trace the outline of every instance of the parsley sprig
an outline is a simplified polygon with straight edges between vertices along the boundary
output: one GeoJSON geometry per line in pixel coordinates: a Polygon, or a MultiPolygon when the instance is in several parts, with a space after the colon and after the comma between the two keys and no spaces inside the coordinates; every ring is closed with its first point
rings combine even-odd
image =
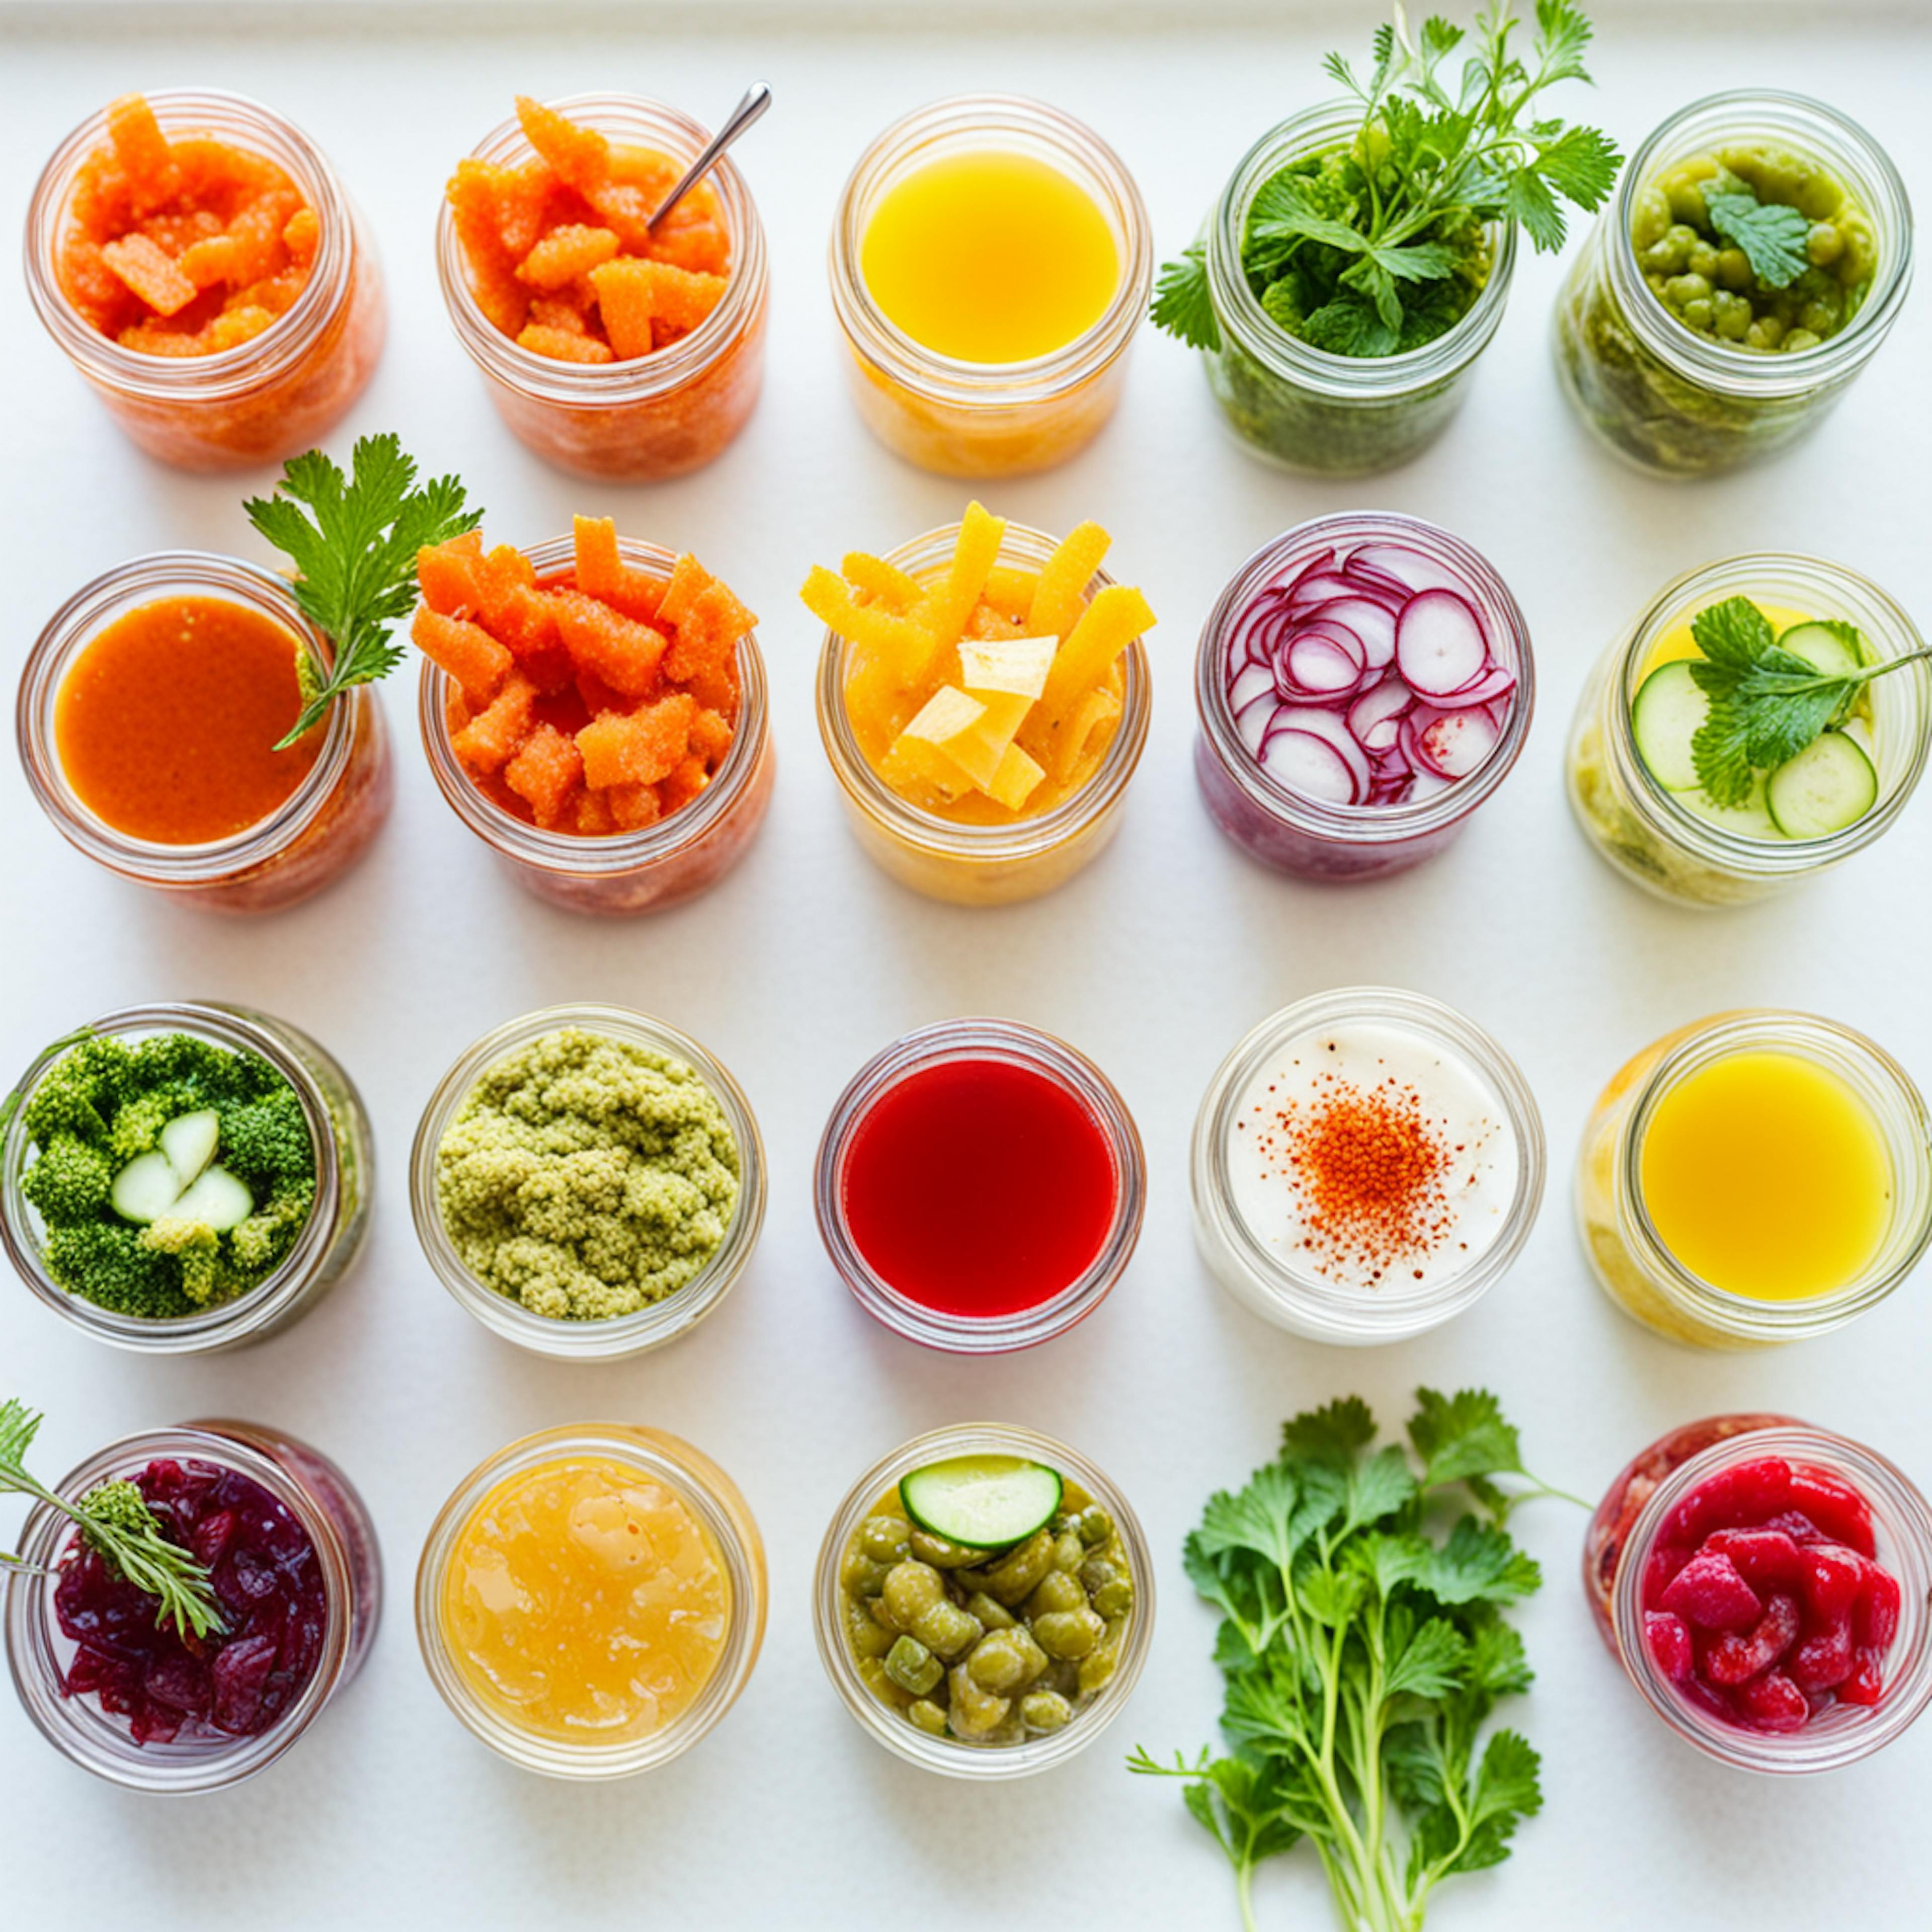
{"type": "MultiPolygon", "coordinates": [[[[1360,106],[1363,121],[1340,179],[1289,166],[1263,183],[1250,211],[1242,265],[1274,319],[1320,348],[1354,356],[1386,356],[1450,327],[1461,314],[1451,292],[1469,262],[1468,238],[1490,221],[1519,223],[1540,251],[1558,248],[1566,232],[1561,202],[1588,211],[1600,206],[1613,185],[1622,157],[1601,131],[1531,114],[1538,96],[1565,80],[1589,80],[1583,60],[1593,31],[1585,14],[1567,0],[1536,0],[1534,41],[1526,60],[1511,45],[1519,24],[1510,0],[1497,0],[1478,14],[1469,52],[1452,80],[1446,64],[1466,38],[1463,28],[1433,16],[1413,35],[1400,0],[1392,22],[1378,29],[1366,78],[1338,53],[1327,56],[1324,71],[1360,106]]],[[[1155,323],[1198,349],[1220,347],[1202,243],[1161,270],[1152,312],[1155,323]]]]}
{"type": "Polygon", "coordinates": [[[1308,1839],[1323,1862],[1341,1918],[1352,1932],[1416,1932],[1433,1888],[1448,1876],[1502,1862],[1516,1826],[1541,1804],[1538,1755],[1517,1732],[1481,1730],[1498,1702],[1531,1684],[1522,1640],[1502,1612],[1538,1588],[1540,1572],[1506,1532],[1509,1511],[1528,1494],[1556,1494],[1523,1471],[1516,1432],[1489,1392],[1422,1390],[1402,1445],[1375,1449],[1376,1418],[1358,1397],[1298,1415],[1284,1426],[1281,1454],[1238,1491],[1216,1492],[1184,1548],[1184,1568],[1198,1592],[1222,1613],[1214,1654],[1226,1679],[1222,1724],[1232,1751],[1163,1762],[1137,1748],[1130,1770],[1183,1780],[1187,1809],[1217,1841],[1234,1871],[1244,1925],[1252,1932],[1252,1876],[1260,1862],[1308,1839]],[[1445,1505],[1465,1505],[1444,1532],[1445,1505]]]}
{"type": "MultiPolygon", "coordinates": [[[[78,1526],[85,1540],[134,1586],[157,1599],[157,1623],[173,1622],[181,1635],[199,1640],[225,1629],[225,1621],[212,1590],[209,1572],[189,1552],[166,1538],[157,1517],[133,1482],[116,1480],[98,1484],[72,1503],[40,1484],[26,1469],[25,1460],[43,1418],[16,1399],[0,1403],[0,1492],[27,1495],[64,1514],[78,1526]]],[[[37,1568],[14,1556],[0,1551],[0,1574],[9,1570],[34,1574],[37,1568]]]]}
{"type": "MultiPolygon", "coordinates": [[[[1713,802],[1723,807],[1742,805],[1750,796],[1756,771],[1774,767],[1798,755],[1825,732],[1847,722],[1867,684],[1911,662],[1932,657],[1932,647],[1922,647],[1846,673],[1828,673],[1780,644],[1768,618],[1748,598],[1738,595],[1698,612],[1690,628],[1703,657],[1690,662],[1690,675],[1708,701],[1707,716],[1691,739],[1693,762],[1699,784],[1713,802]]],[[[1866,650],[1857,627],[1838,620],[1815,620],[1862,658],[1866,650]]]]}
{"type": "Polygon", "coordinates": [[[305,652],[298,663],[305,704],[296,724],[274,748],[292,745],[320,722],[336,698],[353,686],[381,680],[401,661],[402,650],[388,641],[388,626],[410,614],[416,601],[416,563],[418,550],[462,534],[481,524],[482,512],[464,510],[464,488],[454,475],[415,488],[416,466],[392,433],[359,440],[354,446],[350,476],[320,450],[310,451],[290,460],[273,496],[248,500],[244,509],[256,530],[296,566],[291,592],[301,610],[328,640],[332,659],[324,664],[305,652]]]}

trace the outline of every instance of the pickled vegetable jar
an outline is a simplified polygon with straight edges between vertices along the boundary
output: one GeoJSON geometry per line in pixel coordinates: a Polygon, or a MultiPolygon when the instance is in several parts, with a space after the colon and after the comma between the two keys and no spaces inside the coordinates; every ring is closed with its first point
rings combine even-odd
{"type": "Polygon", "coordinates": [[[106,1780],[134,1790],[180,1795],[225,1789],[263,1770],[289,1750],[361,1670],[378,1623],[382,1592],[380,1552],[368,1512],[344,1474],[317,1450],[266,1424],[209,1419],[127,1436],[103,1449],[55,1486],[56,1494],[76,1498],[104,1481],[132,1480],[207,1564],[233,1640],[193,1652],[168,1628],[146,1640],[146,1673],[137,1681],[126,1666],[139,1648],[110,1648],[81,1640],[101,1619],[124,1613],[128,1584],[102,1573],[67,1516],[40,1503],[29,1512],[17,1546],[26,1562],[40,1569],[11,1576],[4,1607],[8,1660],[23,1707],[43,1735],[69,1760],[106,1780]]]}
{"type": "Polygon", "coordinates": [[[1688,106],[1658,127],[1625,167],[1612,203],[1596,223],[1570,272],[1555,311],[1555,352],[1564,392],[1584,422],[1613,451],[1653,473],[1688,478],[1722,471],[1784,449],[1820,419],[1876,352],[1894,323],[1911,280],[1912,212],[1898,170],[1864,128],[1826,104],[1796,94],[1746,90],[1711,96],[1688,106]]]}
{"type": "Polygon", "coordinates": [[[1660,897],[1702,907],[1744,903],[1772,895],[1830,868],[1878,838],[1894,821],[1922,776],[1932,743],[1932,668],[1922,661],[1867,682],[1847,731],[1861,788],[1843,810],[1784,827],[1766,802],[1762,776],[1744,806],[1714,806],[1682,765],[1681,746],[1653,745],[1647,758],[1636,727],[1639,695],[1661,668],[1697,655],[1690,627],[1696,614],[1732,596],[1745,596],[1778,618],[1779,629],[1817,622],[1854,627],[1866,662],[1882,663],[1923,649],[1923,640],[1905,612],[1885,592],[1846,566],[1800,556],[1764,554],[1732,557],[1685,574],[1669,584],[1599,662],[1578,704],[1568,754],[1568,794],[1578,821],[1595,849],[1624,875],[1660,897]]]}
{"type": "Polygon", "coordinates": [[[1040,471],[1066,460],[1090,441],[1114,412],[1124,382],[1126,352],[1148,302],[1153,255],[1147,215],[1132,179],[1114,151],[1079,122],[1040,103],[1006,95],[971,95],[937,102],[893,124],[866,150],[846,184],[835,220],[829,256],[832,300],[848,345],[851,389],[866,426],[889,448],[922,468],[960,477],[1040,471]]]}
{"type": "Polygon", "coordinates": [[[1584,1243],[1598,1283],[1623,1311],[1666,1337],[1701,1347],[1732,1348],[1772,1346],[1830,1331],[1874,1306],[1908,1277],[1932,1242],[1932,1129],[1923,1100],[1905,1071],[1873,1042],[1850,1029],[1807,1014],[1761,1009],[1714,1016],[1668,1034],[1630,1060],[1601,1094],[1585,1130],[1576,1178],[1577,1210],[1584,1243]]]}
{"type": "Polygon", "coordinates": [[[1837,1768],[1864,1758],[1899,1737],[1932,1700],[1932,1508],[1907,1477],[1874,1451],[1844,1436],[1775,1414],[1713,1416],[1670,1432],[1635,1457],[1607,1490],[1585,1540],[1582,1586],[1600,1634],[1630,1681],[1671,1731],[1721,1764],[1768,1774],[1806,1773],[1837,1768]]]}

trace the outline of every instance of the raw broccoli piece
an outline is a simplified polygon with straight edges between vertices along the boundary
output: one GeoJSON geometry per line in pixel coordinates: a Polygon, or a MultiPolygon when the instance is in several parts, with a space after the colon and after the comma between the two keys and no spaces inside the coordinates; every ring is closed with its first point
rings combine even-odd
{"type": "Polygon", "coordinates": [[[184,1032],[150,1036],[133,1050],[139,1084],[145,1088],[172,1088],[186,1096],[185,1112],[197,1106],[218,1104],[224,1097],[248,1097],[253,1087],[238,1075],[234,1063],[247,1057],[184,1032]]]}
{"type": "Polygon", "coordinates": [[[287,1183],[273,1196],[267,1204],[232,1229],[230,1237],[236,1263],[258,1280],[282,1262],[305,1224],[314,1204],[316,1186],[312,1180],[287,1183]]]}
{"type": "Polygon", "coordinates": [[[110,1210],[115,1166],[100,1150],[76,1135],[64,1132],[52,1136],[43,1143],[39,1156],[24,1174],[21,1184],[22,1193],[50,1225],[84,1222],[110,1210]]]}
{"type": "Polygon", "coordinates": [[[136,1090],[133,1052],[118,1040],[88,1038],[80,1042],[44,1075],[24,1108],[23,1124],[28,1138],[44,1146],[55,1134],[70,1133],[94,1144],[104,1144],[109,1136],[108,1121],[122,1101],[136,1090]]]}
{"type": "Polygon", "coordinates": [[[316,1169],[314,1145],[298,1096],[284,1081],[260,1099],[221,1111],[220,1154],[223,1163],[252,1185],[259,1201],[264,1192],[272,1196],[291,1183],[313,1182],[316,1169]]]}
{"type": "Polygon", "coordinates": [[[130,1224],[95,1220],[69,1227],[50,1227],[42,1252],[48,1273],[63,1288],[113,1312],[146,1318],[173,1318],[194,1312],[195,1306],[182,1291],[181,1264],[176,1258],[142,1246],[138,1230],[130,1224]]]}
{"type": "Polygon", "coordinates": [[[180,1293],[196,1308],[204,1308],[230,1299],[252,1283],[230,1265],[216,1232],[203,1223],[178,1216],[164,1216],[140,1231],[139,1245],[151,1252],[175,1257],[180,1264],[180,1293]]]}
{"type": "Polygon", "coordinates": [[[178,1115],[194,1110],[200,1102],[194,1090],[184,1083],[170,1083],[125,1100],[112,1115],[106,1152],[118,1168],[159,1146],[160,1130],[178,1115]]]}

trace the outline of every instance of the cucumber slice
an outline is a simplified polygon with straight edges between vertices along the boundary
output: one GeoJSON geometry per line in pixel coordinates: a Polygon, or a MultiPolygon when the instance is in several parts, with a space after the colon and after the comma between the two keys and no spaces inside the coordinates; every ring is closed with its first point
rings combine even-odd
{"type": "Polygon", "coordinates": [[[1646,676],[1631,704],[1632,734],[1644,764],[1656,781],[1668,791],[1684,792],[1696,789],[1699,783],[1692,753],[1692,740],[1708,716],[1708,700],[1692,676],[1691,660],[1678,660],[1664,664],[1646,676]]]}
{"type": "Polygon", "coordinates": [[[110,1187],[110,1202],[116,1212],[125,1220],[140,1225],[147,1225],[172,1210],[182,1190],[174,1168],[164,1153],[157,1149],[134,1157],[116,1174],[110,1187]]]}
{"type": "Polygon", "coordinates": [[[950,1542],[986,1550],[1006,1548],[1034,1534],[1049,1522],[1060,1508],[1064,1485],[1058,1472],[1015,1456],[980,1455],[954,1458],[927,1465],[909,1473],[900,1484],[900,1498],[910,1520],[921,1530],[950,1542]]]}
{"type": "Polygon", "coordinates": [[[1851,826],[1872,808],[1878,797],[1879,779],[1870,759],[1852,739],[1840,731],[1826,731],[1796,755],[1770,772],[1766,785],[1766,803],[1779,830],[1789,839],[1810,839],[1826,837],[1851,826]]]}
{"type": "Polygon", "coordinates": [[[220,1117],[213,1108],[206,1108],[176,1117],[161,1129],[158,1137],[160,1149],[174,1169],[179,1185],[184,1190],[192,1185],[213,1157],[220,1138],[220,1117]]]}
{"type": "Polygon", "coordinates": [[[1702,790],[1678,794],[1678,801],[1685,809],[1736,837],[1764,842],[1784,842],[1785,837],[1772,814],[1766,801],[1766,779],[1762,774],[1754,776],[1751,791],[1745,803],[1735,806],[1721,806],[1712,802],[1702,790]]]}
{"type": "Polygon", "coordinates": [[[1811,621],[1792,626],[1778,639],[1778,646],[1804,659],[1822,674],[1834,677],[1849,675],[1864,668],[1868,661],[1857,632],[1852,628],[1849,638],[1822,622],[1811,621]]]}
{"type": "Polygon", "coordinates": [[[236,1227],[254,1212],[254,1199],[248,1186],[226,1169],[218,1166],[207,1168],[166,1211],[167,1219],[200,1223],[220,1234],[236,1227]]]}

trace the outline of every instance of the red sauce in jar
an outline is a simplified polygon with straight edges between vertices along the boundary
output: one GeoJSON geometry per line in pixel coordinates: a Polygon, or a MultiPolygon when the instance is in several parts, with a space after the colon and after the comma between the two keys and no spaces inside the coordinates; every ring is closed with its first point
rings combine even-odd
{"type": "Polygon", "coordinates": [[[1115,1216],[1120,1180],[1102,1126],[1072,1091],[1046,1073],[1002,1060],[958,1058],[909,1072],[874,1100],[854,1130],[840,1175],[844,1212],[853,1242],[873,1271],[898,1294],[940,1314],[990,1318],[1026,1312],[1052,1300],[1072,1286],[1100,1256],[1115,1216]]]}

